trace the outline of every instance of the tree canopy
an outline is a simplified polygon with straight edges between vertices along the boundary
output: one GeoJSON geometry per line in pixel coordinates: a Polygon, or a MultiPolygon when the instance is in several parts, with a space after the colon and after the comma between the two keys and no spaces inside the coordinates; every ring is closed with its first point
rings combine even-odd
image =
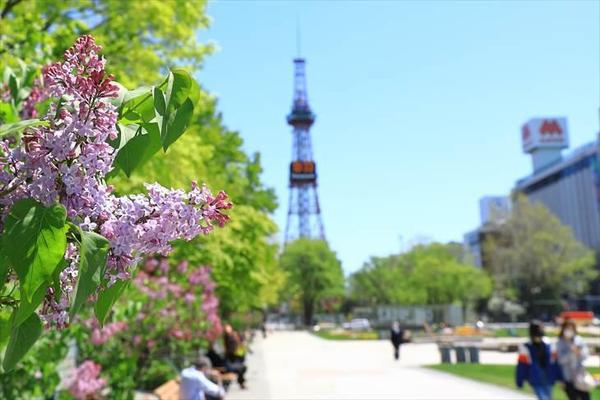
{"type": "Polygon", "coordinates": [[[402,254],[385,257],[374,257],[358,271],[350,276],[350,297],[356,302],[367,305],[383,304],[398,305],[450,304],[456,302],[460,302],[466,305],[478,299],[488,296],[491,290],[491,281],[485,272],[473,266],[464,263],[460,252],[455,244],[444,244],[434,243],[425,245],[417,245],[407,252],[402,254]]]}
{"type": "Polygon", "coordinates": [[[211,52],[213,46],[200,43],[197,39],[197,30],[208,27],[209,19],[206,15],[206,1],[171,0],[167,1],[151,0],[143,1],[91,0],[34,1],[26,0],[0,0],[0,62],[12,62],[16,56],[27,62],[44,62],[48,59],[58,59],[76,38],[84,34],[93,34],[98,43],[103,43],[103,54],[110,60],[109,71],[116,75],[118,81],[129,87],[141,84],[153,84],[170,67],[182,67],[193,71],[199,68],[205,55],[211,52]]]}
{"type": "Polygon", "coordinates": [[[307,326],[312,323],[314,314],[321,300],[343,295],[344,291],[344,277],[340,262],[325,241],[302,238],[286,245],[280,257],[279,265],[286,275],[287,279],[285,290],[288,299],[296,299],[300,301],[304,314],[304,322],[307,326]]]}
{"type": "Polygon", "coordinates": [[[540,202],[530,203],[525,196],[517,196],[514,202],[512,212],[506,222],[495,226],[496,235],[489,235],[483,246],[489,262],[489,268],[494,278],[496,289],[504,298],[517,301],[525,306],[527,313],[531,316],[535,316],[543,309],[548,312],[557,310],[565,296],[576,296],[586,293],[589,284],[597,274],[594,270],[595,260],[593,252],[576,240],[570,228],[565,225],[540,202]]]}

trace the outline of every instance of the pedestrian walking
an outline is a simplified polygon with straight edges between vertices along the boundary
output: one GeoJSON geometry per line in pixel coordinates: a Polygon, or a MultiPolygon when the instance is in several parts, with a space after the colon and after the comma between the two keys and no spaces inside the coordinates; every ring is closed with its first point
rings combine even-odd
{"type": "Polygon", "coordinates": [[[559,376],[559,368],[556,362],[556,353],[552,351],[551,346],[544,337],[544,329],[543,324],[539,321],[535,320],[530,323],[529,327],[530,341],[521,346],[519,351],[518,364],[516,370],[516,383],[517,387],[522,388],[525,382],[529,383],[539,400],[552,400],[552,388],[554,384],[559,376]]]}
{"type": "Polygon", "coordinates": [[[394,356],[395,360],[399,360],[400,354],[400,347],[404,340],[404,331],[398,321],[397,321],[392,324],[390,333],[390,337],[394,350],[394,356]]]}
{"type": "Polygon", "coordinates": [[[561,369],[564,390],[569,400],[590,400],[590,393],[593,388],[593,379],[586,370],[584,366],[584,361],[588,357],[589,353],[588,347],[583,340],[577,333],[577,328],[573,321],[567,320],[562,324],[557,345],[557,351],[558,363],[561,369]]]}

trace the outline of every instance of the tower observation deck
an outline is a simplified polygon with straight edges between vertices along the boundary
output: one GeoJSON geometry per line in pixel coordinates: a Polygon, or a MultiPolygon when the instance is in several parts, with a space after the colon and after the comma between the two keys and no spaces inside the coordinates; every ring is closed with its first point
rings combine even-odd
{"type": "Polygon", "coordinates": [[[285,235],[285,243],[304,237],[325,240],[325,236],[317,190],[317,172],[316,163],[313,158],[310,129],[315,120],[315,116],[310,107],[308,102],[306,82],[305,63],[304,58],[295,58],[294,63],[294,92],[292,108],[290,113],[287,117],[288,124],[292,126],[293,141],[292,146],[292,160],[290,164],[289,185],[289,203],[285,235]]]}

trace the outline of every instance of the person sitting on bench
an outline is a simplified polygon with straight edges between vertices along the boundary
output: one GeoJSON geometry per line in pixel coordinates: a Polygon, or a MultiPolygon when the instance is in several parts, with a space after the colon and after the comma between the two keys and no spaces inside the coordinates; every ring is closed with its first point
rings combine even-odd
{"type": "Polygon", "coordinates": [[[181,374],[180,395],[180,400],[199,400],[224,399],[225,392],[219,377],[218,376],[217,383],[213,383],[207,376],[211,370],[211,362],[206,356],[200,356],[192,366],[183,370],[181,374]]]}
{"type": "Polygon", "coordinates": [[[237,379],[238,383],[242,389],[245,389],[245,375],[247,368],[243,362],[239,361],[231,361],[226,359],[219,354],[214,348],[212,344],[210,344],[206,355],[210,360],[214,368],[218,369],[226,373],[234,373],[237,375],[237,379]]]}

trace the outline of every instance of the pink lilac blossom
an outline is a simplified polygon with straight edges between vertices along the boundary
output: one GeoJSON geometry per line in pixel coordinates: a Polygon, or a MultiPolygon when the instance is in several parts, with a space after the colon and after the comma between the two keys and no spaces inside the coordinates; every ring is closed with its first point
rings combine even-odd
{"type": "Polygon", "coordinates": [[[188,262],[185,260],[181,262],[177,265],[177,272],[181,274],[185,273],[187,271],[188,267],[188,262]]]}
{"type": "Polygon", "coordinates": [[[36,109],[36,105],[41,102],[48,98],[48,92],[43,82],[43,76],[47,67],[42,68],[42,77],[36,78],[33,83],[31,90],[27,98],[23,102],[22,109],[20,114],[21,118],[26,119],[38,118],[38,110],[36,109]]]}
{"type": "MultiPolygon", "coordinates": [[[[137,288],[152,300],[159,300],[172,299],[167,303],[161,303],[159,314],[164,320],[171,317],[178,318],[177,309],[178,311],[177,301],[182,300],[187,306],[199,307],[207,327],[204,331],[197,330],[192,334],[212,340],[216,340],[222,332],[222,324],[218,313],[219,307],[219,302],[215,292],[216,285],[211,276],[211,268],[207,266],[202,266],[190,268],[186,260],[172,267],[179,274],[170,274],[168,261],[165,257],[160,260],[153,258],[145,261],[142,269],[138,272],[134,281],[137,288]],[[170,281],[170,277],[179,277],[183,274],[188,276],[186,284],[182,284],[170,281]]],[[[169,335],[180,340],[183,336],[187,337],[193,333],[180,327],[176,324],[177,328],[171,328],[169,335]]],[[[138,315],[139,320],[144,319],[138,315]]],[[[186,326],[187,330],[192,326],[186,326]]]]}
{"type": "Polygon", "coordinates": [[[73,374],[66,383],[69,393],[78,400],[84,400],[89,398],[95,394],[99,393],[101,389],[105,387],[108,382],[104,379],[99,377],[101,370],[101,366],[88,359],[76,368],[73,374]]]}
{"type": "MultiPolygon", "coordinates": [[[[117,110],[108,100],[117,95],[118,87],[112,83],[113,77],[105,73],[105,59],[99,55],[101,49],[90,35],[79,37],[72,48],[66,51],[62,62],[46,66],[43,71],[43,87],[33,92],[24,114],[34,116],[35,102],[51,95],[62,100],[52,103],[45,118],[49,125],[27,129],[23,136],[23,145],[11,148],[5,140],[0,141],[0,203],[0,219],[4,219],[10,206],[20,199],[30,197],[46,205],[59,202],[66,207],[68,218],[85,231],[95,231],[106,237],[110,243],[105,277],[109,286],[118,280],[129,279],[132,269],[144,254],[159,253],[165,255],[171,251],[170,242],[177,239],[189,240],[201,234],[208,234],[215,225],[221,226],[230,219],[222,211],[232,207],[224,191],[213,196],[206,186],[198,186],[194,181],[190,192],[163,188],[157,184],[147,185],[148,195],[114,196],[112,187],[105,183],[106,176],[112,169],[115,151],[106,141],[117,138],[117,110]]],[[[61,279],[60,295],[49,289],[40,313],[47,326],[65,327],[68,323],[69,288],[74,284],[69,276],[76,277],[77,268],[76,253],[68,250],[66,256],[70,270],[67,277],[61,279]]]]}
{"type": "Polygon", "coordinates": [[[91,318],[83,322],[87,328],[92,330],[91,336],[91,340],[92,344],[97,346],[105,343],[118,333],[127,329],[128,326],[126,322],[121,321],[105,324],[102,328],[96,318],[91,318]]]}
{"type": "Polygon", "coordinates": [[[210,341],[215,341],[222,332],[222,326],[218,311],[219,302],[216,296],[215,291],[216,286],[211,277],[211,268],[207,266],[203,266],[196,269],[189,275],[188,280],[191,285],[202,285],[202,304],[201,309],[205,316],[208,323],[208,327],[205,333],[205,337],[210,341]]]}
{"type": "Polygon", "coordinates": [[[169,335],[174,338],[180,340],[189,340],[193,337],[189,331],[183,331],[182,329],[174,328],[169,331],[169,335]]]}

